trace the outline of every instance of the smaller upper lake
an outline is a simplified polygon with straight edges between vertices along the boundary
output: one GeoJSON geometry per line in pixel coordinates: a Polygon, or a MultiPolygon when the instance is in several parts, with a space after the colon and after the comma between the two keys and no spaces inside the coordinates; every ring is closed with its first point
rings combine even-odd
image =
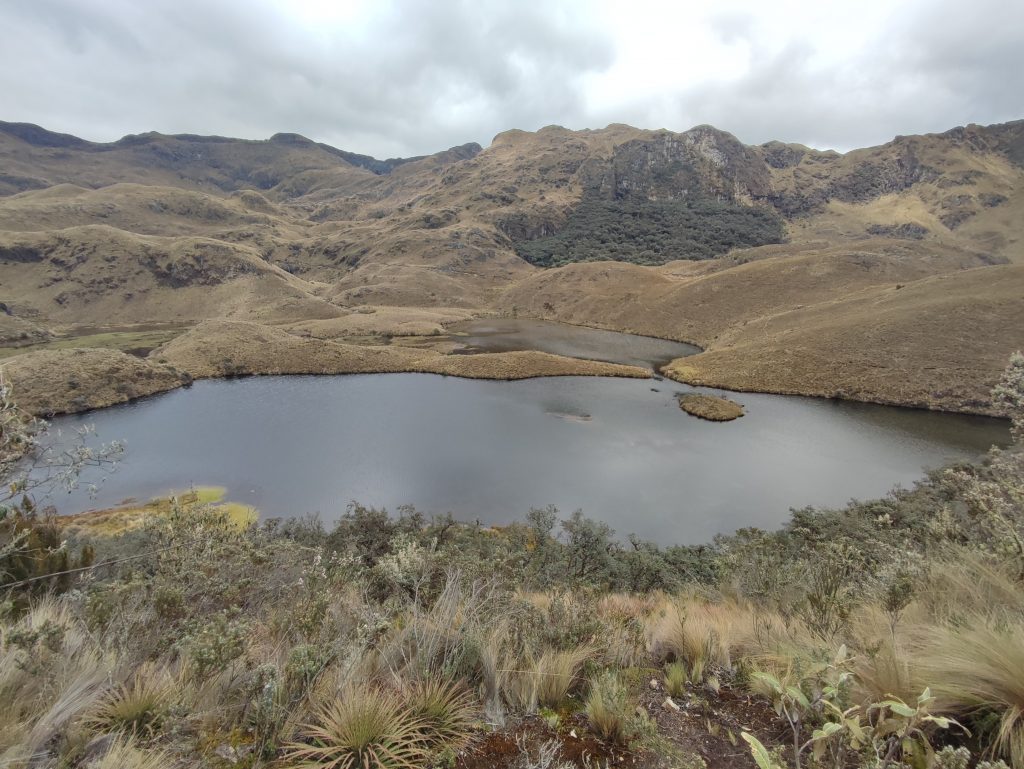
{"type": "Polygon", "coordinates": [[[495,319],[477,319],[450,326],[452,340],[466,346],[457,353],[464,354],[534,350],[571,357],[657,369],[674,359],[700,353],[700,348],[693,345],[648,337],[540,320],[499,318],[495,319]]]}

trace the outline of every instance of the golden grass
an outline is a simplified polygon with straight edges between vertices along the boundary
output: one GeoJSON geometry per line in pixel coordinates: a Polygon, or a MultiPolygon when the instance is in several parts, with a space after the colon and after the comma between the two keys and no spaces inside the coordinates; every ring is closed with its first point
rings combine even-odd
{"type": "Polygon", "coordinates": [[[993,736],[992,750],[1009,758],[1015,769],[1024,768],[1024,625],[1019,621],[1010,625],[999,627],[976,623],[963,628],[936,628],[920,662],[923,677],[931,683],[941,709],[965,716],[992,713],[998,717],[998,725],[993,736]]]}
{"type": "Polygon", "coordinates": [[[174,763],[173,758],[163,751],[141,749],[136,743],[136,739],[130,735],[119,735],[110,746],[106,752],[97,762],[90,764],[90,769],[165,769],[174,763]]]}
{"type": "Polygon", "coordinates": [[[679,397],[678,401],[681,409],[692,416],[711,421],[721,422],[734,420],[744,415],[744,410],[742,406],[728,399],[714,396],[699,394],[688,394],[679,397]]]}

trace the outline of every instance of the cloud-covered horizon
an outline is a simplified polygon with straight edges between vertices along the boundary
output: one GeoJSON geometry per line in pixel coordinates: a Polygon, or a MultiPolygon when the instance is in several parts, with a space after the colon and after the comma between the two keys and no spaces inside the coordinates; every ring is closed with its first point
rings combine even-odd
{"type": "Polygon", "coordinates": [[[810,3],[804,0],[661,3],[653,0],[539,3],[498,0],[373,1],[365,0],[147,0],[35,0],[0,8],[0,120],[32,122],[99,142],[143,132],[216,134],[255,139],[290,131],[349,150],[384,157],[424,154],[474,140],[486,146],[495,134],[513,128],[532,130],[555,123],[578,130],[620,123],[679,131],[710,122],[750,144],[774,139],[842,150],[888,142],[894,135],[941,131],[962,124],[1003,122],[1024,117],[1024,90],[1018,86],[1024,67],[1024,3],[981,0],[969,5],[945,0],[810,3]]]}

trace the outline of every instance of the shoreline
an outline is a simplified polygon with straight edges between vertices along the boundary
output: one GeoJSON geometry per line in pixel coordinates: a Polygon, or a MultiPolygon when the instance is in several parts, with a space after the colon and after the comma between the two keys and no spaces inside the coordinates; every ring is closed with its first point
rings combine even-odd
{"type": "Polygon", "coordinates": [[[513,318],[497,313],[488,317],[542,321],[691,345],[702,351],[650,368],[551,354],[534,350],[467,354],[446,354],[436,350],[393,346],[355,345],[296,336],[270,326],[234,321],[204,321],[142,358],[108,348],[82,348],[62,350],[33,350],[0,360],[0,371],[15,385],[15,396],[27,412],[43,417],[83,413],[124,403],[187,386],[196,379],[300,375],[332,376],[358,374],[418,373],[499,381],[562,376],[602,376],[640,378],[660,378],[694,387],[704,387],[731,392],[803,397],[999,419],[1007,418],[991,405],[952,405],[911,396],[902,398],[879,393],[844,392],[842,388],[808,382],[806,387],[745,383],[743,372],[710,374],[683,363],[708,351],[690,341],[599,326],[522,316],[513,318]]]}

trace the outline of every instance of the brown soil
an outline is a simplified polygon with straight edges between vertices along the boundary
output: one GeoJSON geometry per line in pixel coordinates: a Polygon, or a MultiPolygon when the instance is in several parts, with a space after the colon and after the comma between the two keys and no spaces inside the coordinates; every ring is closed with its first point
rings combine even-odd
{"type": "Polygon", "coordinates": [[[717,695],[691,688],[686,696],[678,700],[679,712],[663,707],[666,695],[659,685],[658,689],[646,689],[639,694],[639,704],[656,724],[656,738],[647,746],[635,745],[629,748],[603,742],[592,734],[584,714],[576,713],[563,717],[556,729],[537,716],[527,717],[495,731],[480,733],[460,755],[455,765],[459,769],[509,769],[520,765],[524,750],[534,757],[541,746],[554,741],[558,747],[558,763],[565,762],[574,767],[621,766],[642,769],[699,769],[701,760],[708,769],[757,769],[747,745],[740,736],[743,731],[750,731],[769,748],[784,743],[786,734],[769,704],[725,687],[717,695]]]}
{"type": "Polygon", "coordinates": [[[678,397],[680,408],[689,414],[706,420],[720,422],[731,421],[743,416],[744,412],[743,406],[727,399],[714,396],[698,394],[691,394],[678,397]]]}
{"type": "Polygon", "coordinates": [[[641,704],[657,723],[658,731],[673,746],[684,754],[701,756],[709,769],[756,769],[749,748],[740,736],[743,731],[751,732],[769,748],[784,743],[786,735],[769,703],[724,686],[717,695],[689,688],[688,696],[675,700],[680,707],[679,712],[663,707],[666,694],[660,687],[656,690],[649,690],[641,697],[641,704]]]}

